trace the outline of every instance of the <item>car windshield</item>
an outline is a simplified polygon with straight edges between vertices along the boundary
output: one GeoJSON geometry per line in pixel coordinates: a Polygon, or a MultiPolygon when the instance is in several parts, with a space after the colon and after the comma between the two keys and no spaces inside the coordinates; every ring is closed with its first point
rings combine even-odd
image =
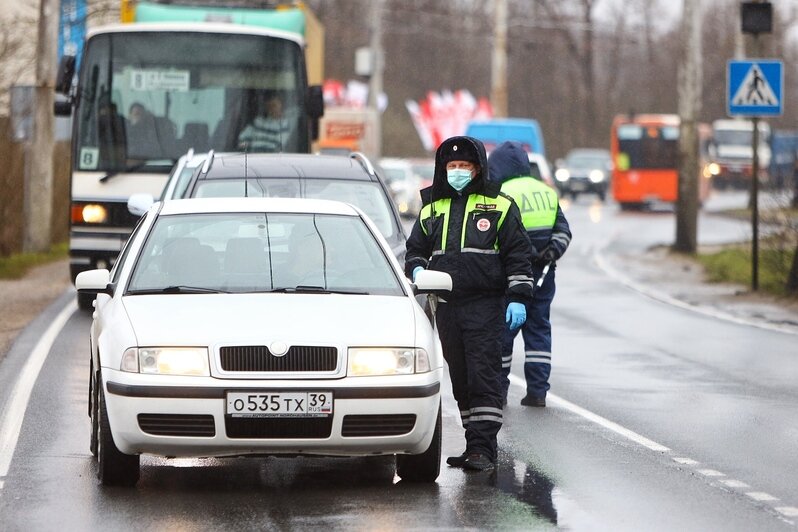
{"type": "Polygon", "coordinates": [[[322,214],[246,213],[210,213],[162,216],[156,221],[147,238],[127,288],[129,294],[219,292],[235,293],[281,291],[290,292],[334,292],[387,295],[404,295],[403,289],[396,274],[375,238],[360,217],[322,214]]]}
{"type": "Polygon", "coordinates": [[[364,211],[375,224],[385,238],[389,240],[399,233],[388,199],[378,184],[373,182],[338,179],[310,179],[302,181],[298,179],[282,179],[278,178],[260,179],[252,178],[248,179],[215,179],[198,181],[194,189],[191,193],[191,197],[201,198],[216,197],[298,197],[334,200],[352,204],[364,211]]]}

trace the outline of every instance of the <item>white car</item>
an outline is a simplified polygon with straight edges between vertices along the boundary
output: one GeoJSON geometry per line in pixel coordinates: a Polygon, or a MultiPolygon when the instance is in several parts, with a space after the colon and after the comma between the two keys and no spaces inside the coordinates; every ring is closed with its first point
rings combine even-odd
{"type": "Polygon", "coordinates": [[[275,454],[345,456],[397,454],[397,474],[405,480],[433,482],[439,473],[441,446],[440,384],[444,364],[436,332],[414,298],[415,294],[450,291],[452,278],[442,272],[421,272],[414,285],[408,282],[384,238],[363,212],[345,203],[311,199],[217,198],[170,201],[153,205],[133,232],[112,271],[94,270],[81,273],[75,282],[80,293],[97,294],[91,337],[90,414],[92,422],[91,451],[98,457],[98,476],[105,485],[133,485],[139,479],[139,455],[145,453],[170,457],[197,457],[275,454]]]}

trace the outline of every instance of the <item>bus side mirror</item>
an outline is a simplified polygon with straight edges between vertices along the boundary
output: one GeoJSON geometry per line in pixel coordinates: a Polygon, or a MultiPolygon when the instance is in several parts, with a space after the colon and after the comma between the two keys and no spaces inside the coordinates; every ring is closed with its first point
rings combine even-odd
{"type": "Polygon", "coordinates": [[[60,94],[69,95],[72,88],[72,84],[75,72],[76,60],[75,56],[69,55],[64,55],[61,60],[58,68],[55,87],[55,91],[60,94]]]}
{"type": "Polygon", "coordinates": [[[72,113],[72,102],[68,100],[66,101],[60,100],[54,102],[54,114],[57,116],[70,116],[72,113]]]}
{"type": "Polygon", "coordinates": [[[307,113],[310,119],[311,140],[317,140],[319,136],[319,120],[324,114],[324,104],[322,88],[320,85],[308,86],[306,97],[306,105],[307,113]]]}

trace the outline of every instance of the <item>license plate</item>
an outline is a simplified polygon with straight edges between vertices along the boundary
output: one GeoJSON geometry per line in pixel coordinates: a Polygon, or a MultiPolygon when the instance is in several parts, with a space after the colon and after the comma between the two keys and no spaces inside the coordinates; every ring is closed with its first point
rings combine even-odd
{"type": "Polygon", "coordinates": [[[586,184],[580,181],[573,181],[570,185],[572,190],[577,191],[583,191],[587,189],[586,184]]]}
{"type": "Polygon", "coordinates": [[[332,414],[333,408],[333,393],[329,391],[281,391],[277,392],[228,392],[226,399],[226,413],[235,417],[326,417],[332,414]]]}

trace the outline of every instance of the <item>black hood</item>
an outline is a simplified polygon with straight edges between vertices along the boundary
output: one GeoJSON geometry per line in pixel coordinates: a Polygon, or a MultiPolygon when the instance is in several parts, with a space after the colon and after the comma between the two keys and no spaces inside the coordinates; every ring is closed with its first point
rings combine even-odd
{"type": "Polygon", "coordinates": [[[488,182],[488,164],[486,152],[483,143],[475,138],[464,136],[457,136],[444,140],[436,151],[434,176],[432,186],[422,191],[422,197],[426,203],[442,198],[479,193],[495,196],[500,188],[488,182]],[[446,164],[452,160],[464,160],[476,162],[479,166],[479,172],[460,194],[450,186],[447,179],[446,164]]]}
{"type": "Polygon", "coordinates": [[[527,153],[523,148],[521,143],[513,141],[507,141],[500,144],[491,154],[489,161],[490,180],[502,183],[513,178],[531,176],[531,168],[527,153]]]}

